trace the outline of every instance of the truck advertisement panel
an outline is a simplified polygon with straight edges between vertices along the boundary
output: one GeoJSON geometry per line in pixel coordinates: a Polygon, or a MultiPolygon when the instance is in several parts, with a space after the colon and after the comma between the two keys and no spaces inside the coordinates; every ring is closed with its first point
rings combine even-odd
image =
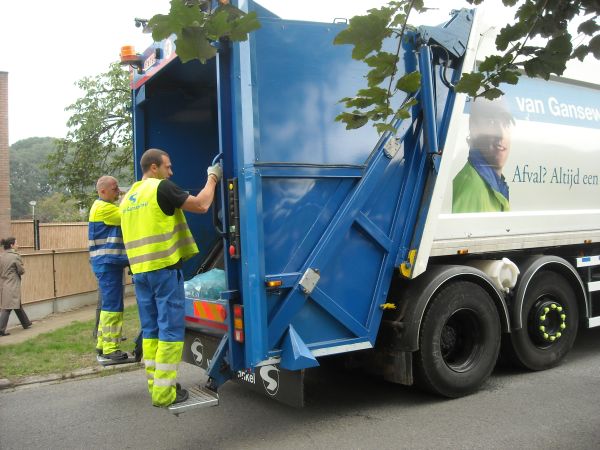
{"type": "Polygon", "coordinates": [[[446,225],[437,227],[436,239],[443,239],[528,233],[598,229],[600,221],[600,89],[587,85],[555,80],[545,81],[522,77],[518,84],[504,89],[506,93],[502,98],[493,101],[468,99],[461,115],[455,119],[459,124],[455,147],[445,149],[445,164],[451,164],[439,220],[446,225]]]}

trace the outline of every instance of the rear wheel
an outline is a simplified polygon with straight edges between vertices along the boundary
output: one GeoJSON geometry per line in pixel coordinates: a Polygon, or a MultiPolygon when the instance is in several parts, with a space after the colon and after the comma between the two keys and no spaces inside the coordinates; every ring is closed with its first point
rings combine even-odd
{"type": "Polygon", "coordinates": [[[470,282],[463,281],[450,284],[438,292],[432,299],[423,319],[420,332],[420,349],[415,355],[415,366],[417,373],[417,383],[422,387],[432,392],[448,397],[459,397],[473,392],[479,388],[490,375],[495,365],[499,353],[501,328],[497,310],[489,294],[480,286],[470,282]]]}
{"type": "Polygon", "coordinates": [[[535,276],[525,294],[522,310],[522,329],[512,331],[511,336],[513,358],[520,365],[531,370],[543,370],[554,366],[562,360],[573,346],[578,329],[578,309],[574,291],[567,281],[560,275],[553,272],[543,271],[535,276]]]}

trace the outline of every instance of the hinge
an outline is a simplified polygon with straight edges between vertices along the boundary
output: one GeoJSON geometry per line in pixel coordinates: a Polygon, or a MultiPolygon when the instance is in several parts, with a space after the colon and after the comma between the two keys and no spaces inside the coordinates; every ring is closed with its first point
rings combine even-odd
{"type": "Polygon", "coordinates": [[[299,283],[300,288],[305,294],[310,295],[313,291],[317,284],[320,278],[319,270],[317,269],[308,268],[302,277],[299,283]]]}

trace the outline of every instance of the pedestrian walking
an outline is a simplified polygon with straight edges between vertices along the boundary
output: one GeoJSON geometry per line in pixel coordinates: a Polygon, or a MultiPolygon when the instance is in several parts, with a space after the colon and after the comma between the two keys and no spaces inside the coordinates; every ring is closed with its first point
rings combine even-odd
{"type": "Polygon", "coordinates": [[[30,328],[32,324],[22,307],[21,302],[21,277],[25,272],[21,256],[17,251],[18,247],[15,237],[9,237],[0,241],[0,245],[4,247],[4,252],[0,256],[0,336],[6,336],[10,334],[6,332],[10,312],[14,310],[21,324],[24,329],[30,328]]]}

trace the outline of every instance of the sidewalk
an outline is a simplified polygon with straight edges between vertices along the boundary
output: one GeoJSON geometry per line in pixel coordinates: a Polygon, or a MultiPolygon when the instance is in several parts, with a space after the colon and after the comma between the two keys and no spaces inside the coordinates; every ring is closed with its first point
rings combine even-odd
{"type": "MultiPolygon", "coordinates": [[[[11,335],[0,337],[0,346],[4,345],[17,344],[33,338],[41,334],[53,331],[66,326],[74,322],[92,320],[95,318],[96,310],[96,304],[82,307],[77,309],[54,314],[50,315],[43,319],[34,321],[32,326],[25,330],[18,324],[6,330],[11,335]]],[[[124,298],[125,307],[135,304],[135,296],[131,295],[124,298]]]]}
{"type": "MultiPolygon", "coordinates": [[[[43,319],[34,321],[32,327],[25,330],[19,324],[6,330],[11,335],[0,337],[0,346],[4,345],[17,344],[36,337],[44,333],[50,332],[69,325],[74,322],[94,320],[96,312],[96,304],[50,315],[43,319]]],[[[36,375],[27,377],[14,381],[6,379],[0,378],[0,391],[24,385],[53,382],[93,375],[104,371],[119,370],[131,370],[131,368],[139,368],[139,364],[136,364],[131,367],[124,369],[119,365],[105,367],[97,366],[83,368],[72,372],[59,374],[36,375]]],[[[135,304],[136,300],[134,295],[130,295],[125,297],[124,301],[125,307],[135,304]]]]}

